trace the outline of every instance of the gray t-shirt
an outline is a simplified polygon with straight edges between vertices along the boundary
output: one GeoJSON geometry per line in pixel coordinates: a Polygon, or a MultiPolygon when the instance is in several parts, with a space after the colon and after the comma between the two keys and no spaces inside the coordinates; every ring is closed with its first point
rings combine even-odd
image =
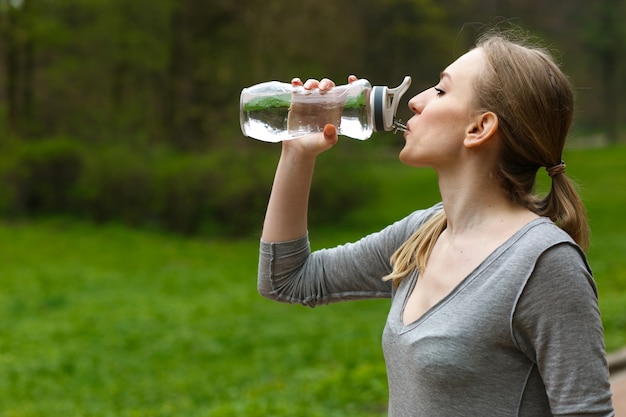
{"type": "Polygon", "coordinates": [[[260,293],[274,300],[311,306],[346,300],[392,297],[392,303],[383,334],[383,344],[389,384],[389,417],[498,416],[613,416],[611,397],[600,316],[595,285],[584,255],[567,234],[544,217],[525,226],[491,254],[448,295],[413,323],[405,326],[402,321],[403,308],[419,275],[417,271],[405,278],[396,291],[389,282],[380,279],[391,272],[390,256],[426,220],[442,206],[437,205],[427,210],[418,211],[379,232],[352,243],[311,253],[307,236],[291,242],[275,243],[261,242],[258,283],[260,293]]]}

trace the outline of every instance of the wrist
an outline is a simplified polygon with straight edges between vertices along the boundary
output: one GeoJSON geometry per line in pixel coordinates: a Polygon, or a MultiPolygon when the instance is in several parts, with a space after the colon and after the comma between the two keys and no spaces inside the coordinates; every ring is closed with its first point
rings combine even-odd
{"type": "Polygon", "coordinates": [[[295,142],[301,140],[300,138],[286,141],[282,141],[281,159],[287,159],[287,160],[299,163],[314,163],[317,156],[322,151],[317,151],[308,146],[301,146],[303,145],[295,142]]]}

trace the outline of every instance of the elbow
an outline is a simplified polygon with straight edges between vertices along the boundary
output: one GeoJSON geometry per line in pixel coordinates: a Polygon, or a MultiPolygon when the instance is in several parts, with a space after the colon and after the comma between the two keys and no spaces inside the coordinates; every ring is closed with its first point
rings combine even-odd
{"type": "Polygon", "coordinates": [[[294,296],[293,294],[281,292],[280,290],[276,290],[272,287],[271,283],[260,280],[257,287],[258,293],[263,297],[270,300],[282,303],[289,304],[299,304],[303,306],[310,307],[315,307],[318,303],[315,298],[305,298],[294,296]]]}
{"type": "Polygon", "coordinates": [[[264,283],[260,281],[258,282],[257,289],[258,293],[263,297],[274,301],[278,301],[279,300],[276,294],[269,285],[264,285],[264,283]]]}
{"type": "Polygon", "coordinates": [[[267,279],[267,277],[261,277],[260,275],[257,285],[257,290],[259,294],[263,297],[270,300],[280,302],[289,302],[288,297],[284,297],[279,291],[275,290],[272,284],[271,280],[267,279]]]}

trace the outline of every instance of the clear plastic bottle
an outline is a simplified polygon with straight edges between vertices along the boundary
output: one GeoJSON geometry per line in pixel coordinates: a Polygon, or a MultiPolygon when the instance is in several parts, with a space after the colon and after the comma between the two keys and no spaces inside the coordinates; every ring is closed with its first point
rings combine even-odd
{"type": "Polygon", "coordinates": [[[361,79],[346,85],[337,86],[326,92],[321,92],[317,89],[307,90],[301,86],[295,87],[288,83],[273,81],[258,84],[242,90],[240,98],[240,122],[243,135],[266,142],[279,142],[296,138],[309,133],[321,132],[326,124],[336,125],[339,134],[361,140],[369,139],[373,131],[405,131],[405,126],[395,119],[399,99],[407,91],[412,79],[407,76],[399,86],[393,89],[383,86],[372,86],[368,80],[361,79]]]}

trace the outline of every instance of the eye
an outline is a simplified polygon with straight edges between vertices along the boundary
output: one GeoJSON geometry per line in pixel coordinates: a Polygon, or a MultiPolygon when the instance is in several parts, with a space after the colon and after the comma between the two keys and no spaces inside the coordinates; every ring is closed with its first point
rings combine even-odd
{"type": "Polygon", "coordinates": [[[445,94],[445,91],[439,88],[435,87],[434,86],[434,90],[437,92],[437,96],[441,96],[445,94]]]}

